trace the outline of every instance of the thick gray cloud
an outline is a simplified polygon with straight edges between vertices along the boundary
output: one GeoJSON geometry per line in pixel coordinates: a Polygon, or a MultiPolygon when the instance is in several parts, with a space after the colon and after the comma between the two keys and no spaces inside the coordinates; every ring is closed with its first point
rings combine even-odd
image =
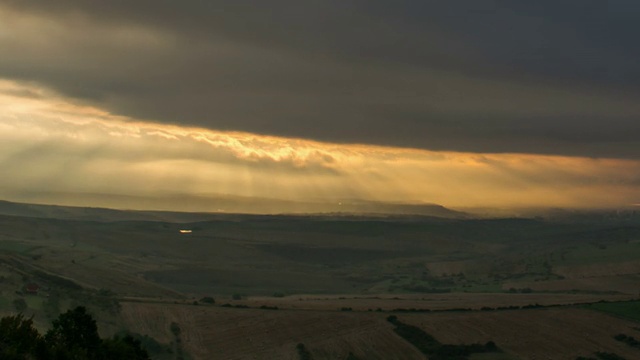
{"type": "Polygon", "coordinates": [[[640,158],[640,66],[637,61],[640,53],[635,37],[640,33],[640,5],[629,1],[597,1],[563,2],[544,0],[535,2],[454,0],[450,1],[227,1],[95,1],[69,0],[51,1],[17,0],[2,2],[0,33],[0,77],[35,81],[117,113],[165,122],[341,142],[371,143],[431,149],[483,152],[520,152],[640,158]]]}

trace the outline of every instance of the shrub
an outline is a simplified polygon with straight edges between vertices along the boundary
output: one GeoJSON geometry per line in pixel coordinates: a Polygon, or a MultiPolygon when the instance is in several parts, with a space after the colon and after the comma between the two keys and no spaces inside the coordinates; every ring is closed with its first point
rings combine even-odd
{"type": "Polygon", "coordinates": [[[207,296],[200,299],[201,304],[202,303],[209,304],[215,304],[215,299],[213,297],[207,296]]]}

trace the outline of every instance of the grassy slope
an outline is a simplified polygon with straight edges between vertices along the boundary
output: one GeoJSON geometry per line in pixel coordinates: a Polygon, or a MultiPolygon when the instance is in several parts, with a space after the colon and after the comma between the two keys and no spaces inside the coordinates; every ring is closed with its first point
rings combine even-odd
{"type": "Polygon", "coordinates": [[[635,260],[640,252],[640,227],[611,224],[554,223],[540,220],[505,219],[499,220],[442,220],[427,218],[404,220],[340,219],[304,217],[248,217],[231,220],[224,218],[189,224],[177,224],[162,222],[129,221],[113,223],[6,217],[0,216],[0,252],[21,256],[25,261],[76,280],[89,287],[108,287],[119,293],[130,295],[152,294],[156,296],[169,295],[171,289],[191,293],[227,293],[270,294],[274,292],[353,293],[458,291],[487,292],[532,287],[544,290],[546,282],[554,285],[548,290],[561,291],[579,290],[592,291],[595,285],[603,290],[620,291],[625,289],[623,282],[608,290],[606,282],[593,285],[572,282],[564,285],[560,280],[632,275],[640,272],[640,264],[635,260]],[[186,227],[194,230],[191,235],[182,235],[177,231],[186,227]]]}

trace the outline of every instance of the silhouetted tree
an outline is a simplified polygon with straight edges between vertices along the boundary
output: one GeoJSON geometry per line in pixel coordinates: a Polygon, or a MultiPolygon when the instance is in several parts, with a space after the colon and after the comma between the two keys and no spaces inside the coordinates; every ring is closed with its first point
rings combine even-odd
{"type": "Polygon", "coordinates": [[[116,359],[149,360],[148,354],[141,346],[139,341],[130,336],[119,337],[103,340],[99,337],[95,320],[87,313],[85,307],[78,307],[63,314],[52,322],[52,327],[43,338],[33,326],[32,318],[26,319],[21,315],[4,317],[0,321],[0,359],[5,360],[110,360],[116,359]]]}
{"type": "Polygon", "coordinates": [[[0,359],[5,359],[20,360],[28,357],[36,356],[41,346],[42,339],[40,335],[33,325],[33,318],[25,319],[23,315],[19,314],[20,315],[4,317],[0,320],[0,359]]]}
{"type": "Polygon", "coordinates": [[[81,357],[85,356],[97,358],[97,354],[100,348],[101,340],[98,334],[96,322],[86,311],[85,307],[79,306],[60,315],[57,319],[52,322],[52,328],[46,333],[45,338],[49,348],[53,351],[54,356],[61,356],[72,355],[81,357]]]}

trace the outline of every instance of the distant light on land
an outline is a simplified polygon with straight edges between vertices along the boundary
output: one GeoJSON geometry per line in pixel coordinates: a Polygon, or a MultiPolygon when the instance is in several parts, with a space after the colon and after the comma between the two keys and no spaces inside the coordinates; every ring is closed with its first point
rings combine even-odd
{"type": "Polygon", "coordinates": [[[186,229],[182,229],[178,231],[182,234],[188,234],[192,233],[192,230],[186,229]]]}

